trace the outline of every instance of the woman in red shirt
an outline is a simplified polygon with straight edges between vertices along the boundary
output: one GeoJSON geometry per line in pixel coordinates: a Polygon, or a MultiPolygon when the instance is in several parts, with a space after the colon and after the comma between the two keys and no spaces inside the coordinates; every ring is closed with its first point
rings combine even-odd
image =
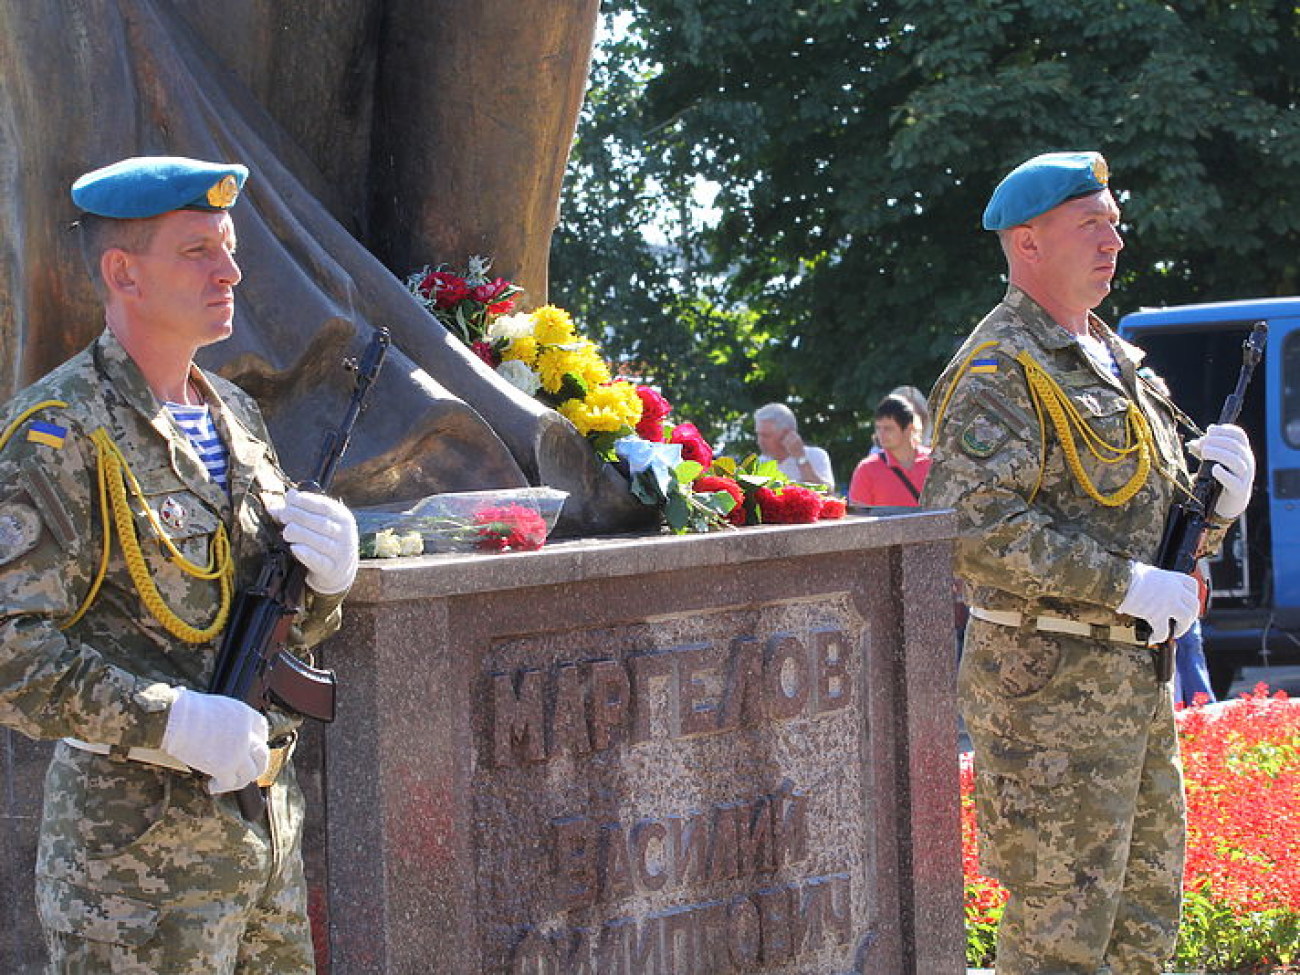
{"type": "Polygon", "coordinates": [[[917,506],[931,462],[929,449],[919,444],[912,407],[900,396],[888,395],[877,405],[874,418],[876,440],[880,447],[858,464],[852,476],[848,499],[852,504],[866,506],[917,506]]]}

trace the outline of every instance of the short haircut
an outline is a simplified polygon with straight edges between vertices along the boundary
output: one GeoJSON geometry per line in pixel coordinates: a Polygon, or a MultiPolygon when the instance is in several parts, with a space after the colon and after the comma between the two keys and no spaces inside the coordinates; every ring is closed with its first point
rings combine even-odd
{"type": "Polygon", "coordinates": [[[796,416],[790,408],[781,403],[769,403],[755,410],[754,416],[755,422],[768,421],[781,428],[797,430],[798,424],[796,416]]]}
{"type": "Polygon", "coordinates": [[[912,424],[915,418],[914,411],[905,399],[900,396],[890,394],[885,397],[877,404],[874,415],[876,419],[887,418],[893,419],[902,430],[908,429],[912,424]]]}
{"type": "Polygon", "coordinates": [[[157,217],[137,219],[122,219],[108,218],[89,213],[83,213],[78,220],[82,258],[96,290],[102,295],[106,294],[106,285],[101,276],[101,257],[107,250],[116,248],[131,253],[140,253],[148,250],[158,227],[157,217]]]}

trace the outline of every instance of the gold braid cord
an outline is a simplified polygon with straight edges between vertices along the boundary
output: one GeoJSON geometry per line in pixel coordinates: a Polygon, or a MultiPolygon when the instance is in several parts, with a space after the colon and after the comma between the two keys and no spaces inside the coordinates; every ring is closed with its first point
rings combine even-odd
{"type": "Polygon", "coordinates": [[[200,567],[186,558],[173,544],[145,501],[143,491],[118,448],[104,429],[100,427],[91,436],[97,451],[101,511],[104,527],[104,548],[99,571],[85,602],[62,628],[67,629],[85,614],[105,576],[114,526],[117,532],[128,571],[144,604],[156,621],[177,639],[196,644],[210,641],[220,633],[228,618],[233,596],[233,561],[225,526],[220,524],[212,542],[210,562],[206,567],[200,567]],[[220,581],[220,602],[216,616],[206,628],[198,628],[180,618],[166,603],[151,577],[136,531],[127,496],[128,482],[173,562],[185,573],[196,579],[220,581]]]}
{"type": "MultiPolygon", "coordinates": [[[[1104,506],[1115,507],[1125,504],[1142,488],[1151,470],[1154,447],[1153,435],[1147,420],[1134,403],[1129,402],[1126,419],[1127,443],[1121,447],[1113,447],[1093,431],[1057,383],[1027,352],[1021,352],[1015,359],[1023,367],[1039,421],[1042,456],[1046,457],[1046,426],[1043,415],[1050,419],[1060,441],[1069,468],[1089,496],[1104,506]],[[1106,465],[1116,464],[1136,456],[1137,466],[1131,478],[1113,493],[1103,494],[1089,477],[1082,464],[1075,433],[1097,462],[1106,465]]],[[[1035,494],[1041,485],[1042,475],[1040,466],[1039,484],[1035,488],[1035,494]]]]}

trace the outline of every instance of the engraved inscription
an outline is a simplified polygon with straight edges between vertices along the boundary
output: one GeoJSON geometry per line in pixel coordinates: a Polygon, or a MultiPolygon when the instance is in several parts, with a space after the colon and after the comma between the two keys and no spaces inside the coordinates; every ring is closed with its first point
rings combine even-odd
{"type": "Polygon", "coordinates": [[[670,892],[696,884],[720,881],[751,880],[805,860],[808,848],[807,797],[785,786],[776,792],[745,801],[719,803],[711,809],[686,815],[641,820],[630,826],[617,822],[597,823],[585,816],[560,817],[551,821],[552,872],[556,879],[555,908],[572,910],[661,889],[670,892]]]}
{"type": "Polygon", "coordinates": [[[668,975],[687,971],[723,975],[756,971],[785,963],[824,947],[849,945],[853,933],[851,884],[848,875],[837,873],[766,887],[727,899],[687,904],[639,918],[625,917],[602,922],[599,927],[566,928],[544,932],[538,929],[525,931],[512,954],[512,975],[668,975]]]}
{"type": "Polygon", "coordinates": [[[781,631],[762,639],[746,635],[729,641],[692,643],[629,654],[621,660],[604,658],[563,661],[547,668],[522,667],[489,675],[490,737],[488,752],[492,766],[505,768],[544,762],[565,754],[582,756],[624,744],[716,734],[843,709],[852,702],[853,644],[839,627],[816,627],[801,632],[781,631]]]}

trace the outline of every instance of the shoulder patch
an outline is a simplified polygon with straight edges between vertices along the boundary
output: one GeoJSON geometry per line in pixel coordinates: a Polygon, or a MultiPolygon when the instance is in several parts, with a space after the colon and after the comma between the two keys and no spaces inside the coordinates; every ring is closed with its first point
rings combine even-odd
{"type": "Polygon", "coordinates": [[[5,565],[32,550],[39,540],[42,527],[41,518],[35,509],[23,503],[11,501],[0,503],[0,565],[5,565]]]}
{"type": "Polygon", "coordinates": [[[31,442],[43,445],[57,450],[62,448],[68,433],[67,428],[58,424],[42,421],[33,421],[28,425],[26,439],[31,442]]]}
{"type": "Polygon", "coordinates": [[[970,456],[982,459],[990,457],[997,452],[1010,436],[1010,432],[996,417],[982,411],[966,422],[958,439],[961,449],[970,456]]]}

